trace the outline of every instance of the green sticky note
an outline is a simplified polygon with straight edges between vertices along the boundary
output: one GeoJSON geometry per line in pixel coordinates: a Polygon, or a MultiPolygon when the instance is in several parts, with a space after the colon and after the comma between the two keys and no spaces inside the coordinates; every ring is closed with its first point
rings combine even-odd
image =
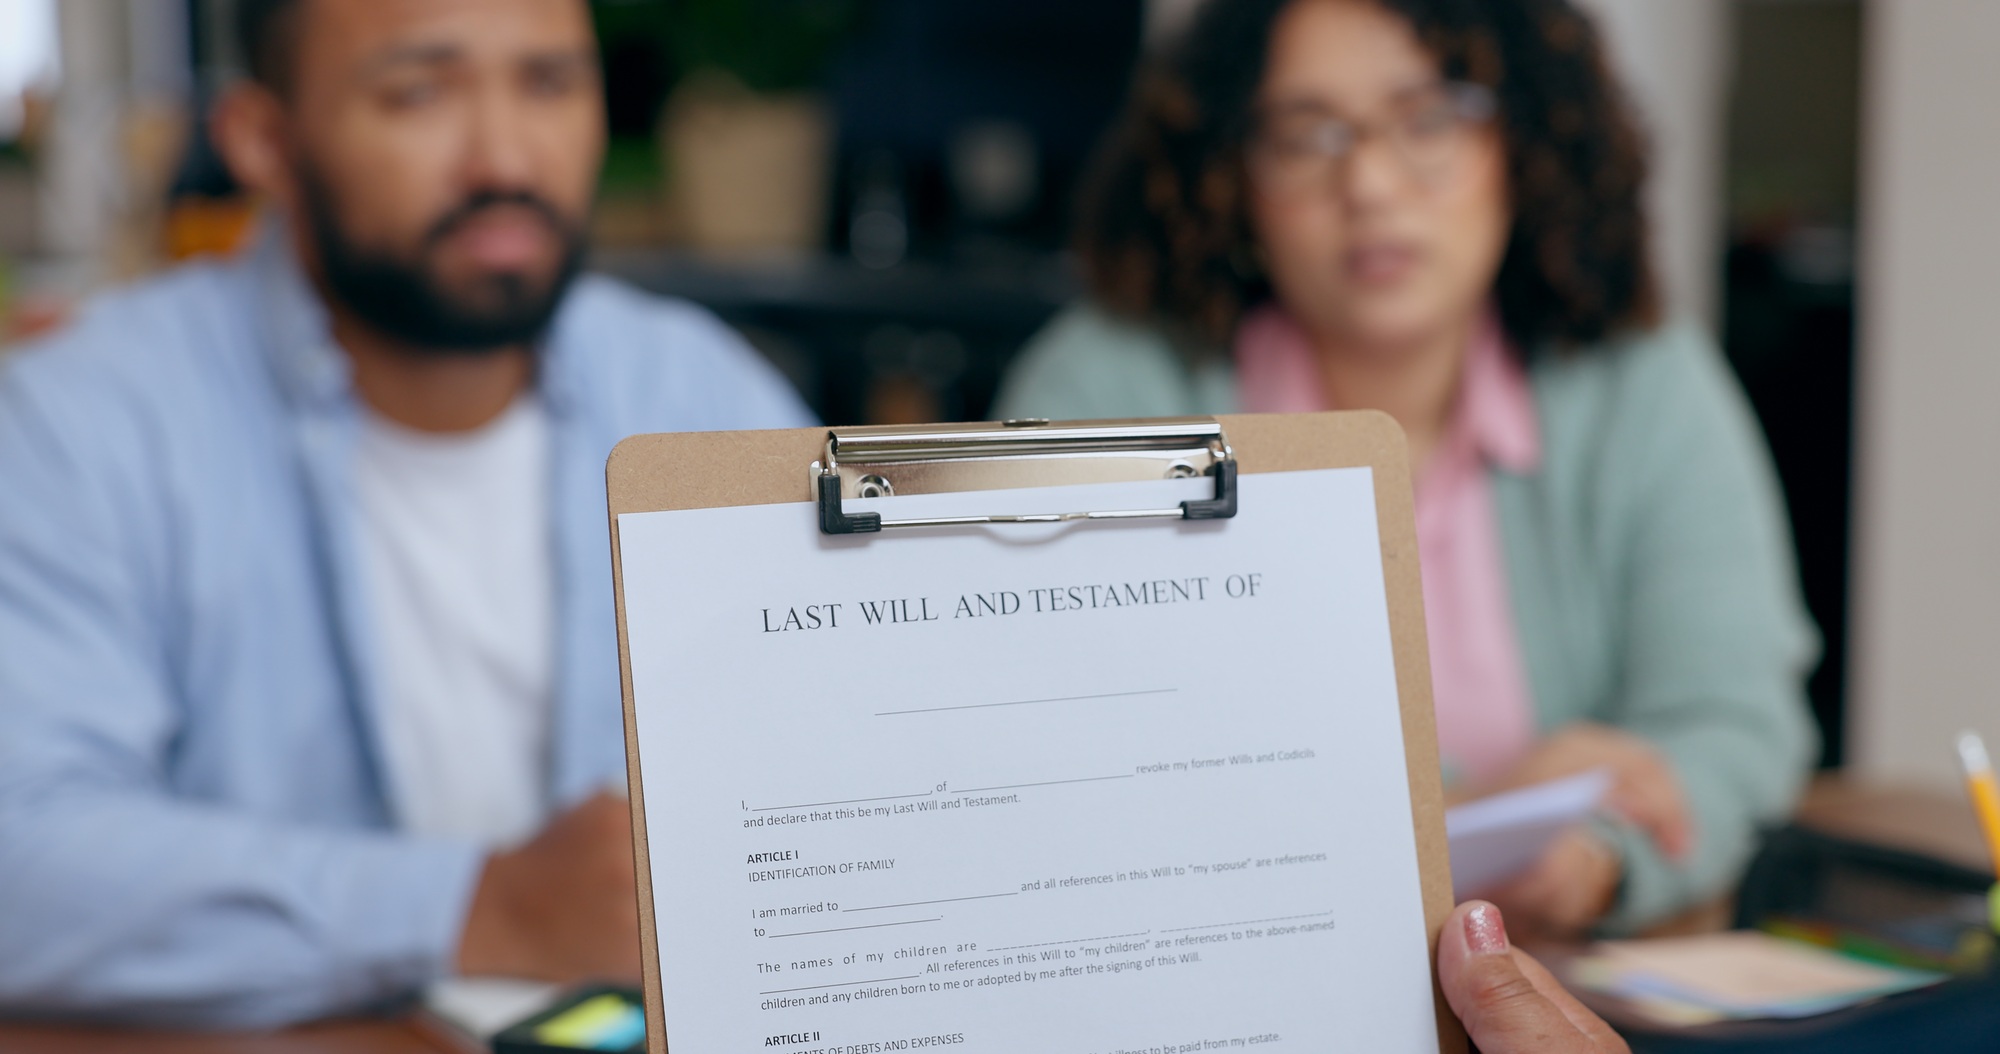
{"type": "Polygon", "coordinates": [[[586,1000],[535,1028],[535,1038],[545,1044],[584,1050],[626,1050],[644,1037],[644,1016],[642,1010],[616,995],[607,993],[586,1000]]]}

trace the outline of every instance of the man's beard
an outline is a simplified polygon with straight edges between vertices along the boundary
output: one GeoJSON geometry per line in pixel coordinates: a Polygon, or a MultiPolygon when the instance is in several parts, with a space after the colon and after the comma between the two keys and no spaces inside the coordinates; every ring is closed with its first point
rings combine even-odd
{"type": "Polygon", "coordinates": [[[317,250],[322,277],[332,298],[371,328],[416,352],[440,355],[479,355],[533,342],[544,334],[582,263],[587,241],[580,224],[569,222],[554,205],[529,192],[482,192],[471,196],[438,219],[424,234],[410,258],[360,245],[345,234],[330,190],[312,171],[301,179],[304,210],[317,250]],[[559,239],[561,254],[554,272],[545,279],[521,273],[497,273],[482,277],[469,289],[451,289],[436,272],[431,259],[438,244],[469,220],[492,207],[524,207],[540,215],[559,239]]]}

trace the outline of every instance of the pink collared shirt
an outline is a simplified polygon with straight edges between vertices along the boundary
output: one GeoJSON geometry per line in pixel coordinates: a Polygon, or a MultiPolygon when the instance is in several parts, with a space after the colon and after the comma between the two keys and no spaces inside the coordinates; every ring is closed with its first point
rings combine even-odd
{"type": "MultiPolygon", "coordinates": [[[[1528,474],[1540,464],[1540,435],[1534,402],[1524,370],[1507,351],[1497,320],[1488,315],[1471,345],[1446,431],[1417,476],[1415,510],[1440,751],[1450,779],[1477,783],[1500,775],[1527,752],[1535,736],[1534,710],[1514,622],[1490,469],[1528,474]]],[[[1310,338],[1283,310],[1267,305],[1249,314],[1238,329],[1234,350],[1241,404],[1248,412],[1309,412],[1330,409],[1310,338]]]]}

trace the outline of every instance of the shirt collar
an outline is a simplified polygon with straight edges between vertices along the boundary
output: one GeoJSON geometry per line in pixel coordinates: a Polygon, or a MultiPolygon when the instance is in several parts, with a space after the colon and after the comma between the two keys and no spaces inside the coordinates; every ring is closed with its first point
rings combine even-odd
{"type": "MultiPolygon", "coordinates": [[[[1489,310],[1482,315],[1468,352],[1446,432],[1448,446],[1463,443],[1486,463],[1515,474],[1530,474],[1539,467],[1541,449],[1538,417],[1529,380],[1521,362],[1510,352],[1496,313],[1489,310]]],[[[1238,326],[1234,351],[1243,408],[1250,412],[1307,412],[1329,409],[1309,336],[1288,313],[1273,304],[1254,309],[1238,326]]]]}
{"type": "Polygon", "coordinates": [[[582,298],[577,295],[581,286],[590,280],[587,275],[580,275],[572,280],[543,339],[537,358],[537,389],[547,412],[556,417],[567,416],[579,405],[587,378],[577,349],[588,346],[588,313],[581,309],[582,298]]]}
{"type": "Polygon", "coordinates": [[[1529,378],[1519,359],[1510,353],[1497,317],[1489,311],[1482,319],[1467,357],[1453,426],[1462,429],[1480,455],[1492,465],[1517,475],[1533,473],[1542,461],[1539,423],[1529,378]]]}
{"type": "MultiPolygon", "coordinates": [[[[256,310],[260,335],[285,396],[301,406],[330,407],[351,398],[352,364],[334,340],[327,306],[304,272],[295,243],[276,216],[267,216],[260,222],[254,241],[244,260],[258,294],[256,310]]],[[[574,285],[559,307],[537,356],[537,391],[550,415],[563,416],[576,404],[582,379],[568,349],[581,344],[584,321],[577,309],[574,285]]]]}
{"type": "Polygon", "coordinates": [[[255,310],[261,338],[282,391],[298,405],[326,407],[345,399],[351,387],[351,363],[333,342],[328,312],[304,272],[291,238],[276,217],[266,216],[258,227],[254,241],[244,260],[257,293],[255,310]]]}

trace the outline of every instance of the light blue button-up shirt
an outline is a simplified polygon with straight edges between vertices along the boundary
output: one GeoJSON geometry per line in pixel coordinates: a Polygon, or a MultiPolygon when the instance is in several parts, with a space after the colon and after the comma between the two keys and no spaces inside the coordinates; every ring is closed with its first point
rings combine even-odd
{"type": "MultiPolygon", "coordinates": [[[[383,780],[367,600],[353,549],[350,457],[358,428],[358,400],[320,304],[282,238],[270,237],[237,261],[188,267],[92,303],[66,332],[0,360],[0,1014],[69,1014],[237,1026],[301,1019],[390,1001],[449,969],[483,856],[473,844],[401,834],[383,780]]],[[[543,348],[538,385],[552,422],[551,485],[559,632],[549,803],[558,808],[622,777],[624,757],[604,488],[605,457],[629,433],[805,426],[811,416],[784,379],[707,313],[588,276],[569,292],[543,348]]]]}

